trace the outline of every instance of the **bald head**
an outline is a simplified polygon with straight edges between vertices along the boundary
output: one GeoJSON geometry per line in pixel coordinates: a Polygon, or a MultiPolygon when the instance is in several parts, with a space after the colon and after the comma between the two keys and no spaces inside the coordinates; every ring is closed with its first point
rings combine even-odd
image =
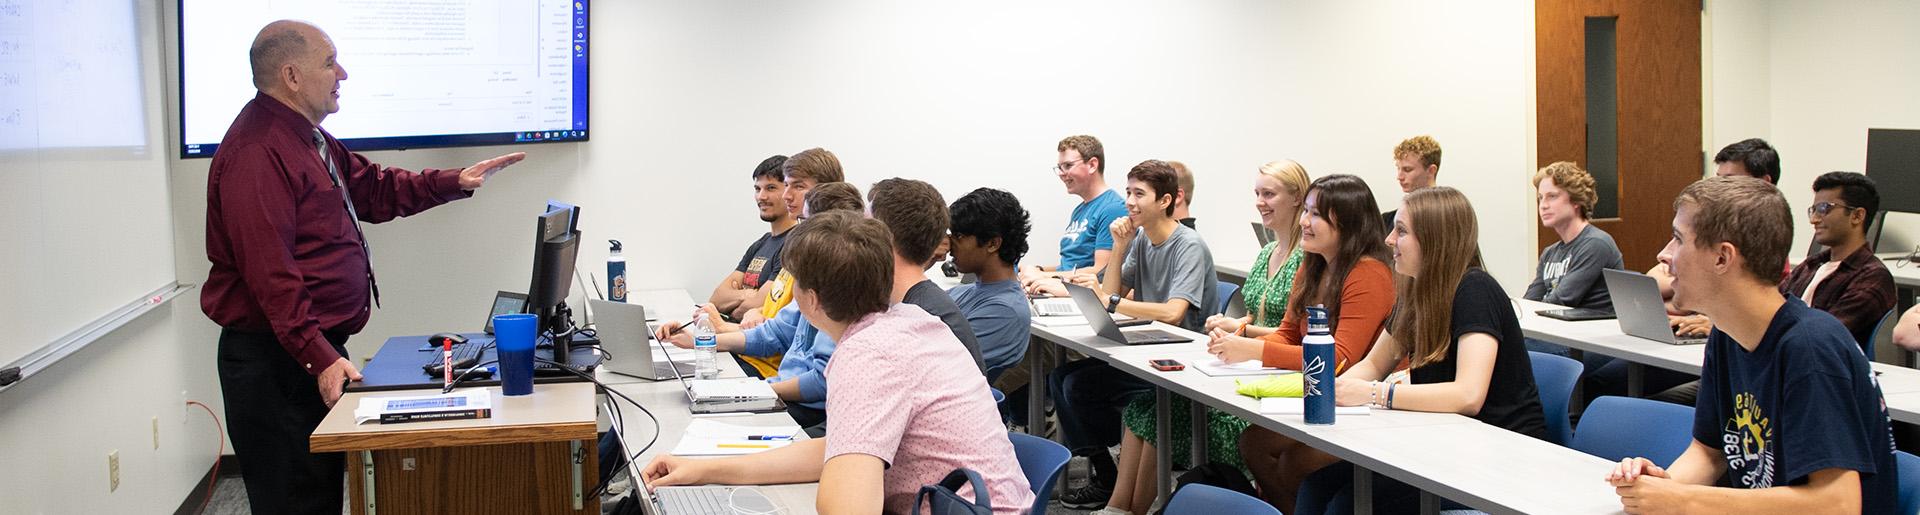
{"type": "Polygon", "coordinates": [[[348,77],[337,61],[336,49],[328,36],[316,26],[295,19],[271,22],[260,30],[249,50],[254,85],[260,91],[285,103],[317,125],[329,114],[338,111],[338,83],[348,77]]]}
{"type": "Polygon", "coordinates": [[[283,67],[309,54],[314,36],[324,37],[316,27],[305,22],[290,20],[280,20],[268,24],[256,36],[249,50],[249,55],[253,82],[257,89],[265,91],[280,86],[279,73],[283,67]]]}

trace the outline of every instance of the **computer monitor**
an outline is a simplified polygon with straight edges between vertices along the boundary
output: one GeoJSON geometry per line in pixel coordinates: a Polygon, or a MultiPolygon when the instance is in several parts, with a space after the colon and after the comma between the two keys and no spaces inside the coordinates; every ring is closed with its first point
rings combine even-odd
{"type": "Polygon", "coordinates": [[[577,207],[549,204],[550,209],[539,217],[537,228],[531,283],[528,292],[527,312],[537,314],[541,332],[550,336],[553,344],[552,360],[559,363],[566,363],[573,329],[569,310],[565,304],[570,288],[580,237],[576,229],[577,207]]]}

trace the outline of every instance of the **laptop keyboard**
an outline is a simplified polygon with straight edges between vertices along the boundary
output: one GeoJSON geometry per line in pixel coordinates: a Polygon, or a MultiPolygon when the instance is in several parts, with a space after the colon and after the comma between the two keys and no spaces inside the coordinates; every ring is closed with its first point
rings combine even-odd
{"type": "Polygon", "coordinates": [[[1035,316],[1067,316],[1080,314],[1077,306],[1071,299],[1061,298],[1049,298],[1045,299],[1033,299],[1031,303],[1035,316]]]}
{"type": "MultiPolygon", "coordinates": [[[[461,345],[454,346],[452,360],[456,372],[463,371],[477,364],[485,349],[489,345],[478,342],[469,342],[461,345]]],[[[425,373],[431,376],[439,376],[443,374],[442,367],[444,363],[443,353],[433,351],[423,366],[425,373]]]]}
{"type": "Polygon", "coordinates": [[[730,489],[724,488],[692,488],[688,489],[672,489],[659,491],[658,496],[664,513],[674,515],[697,514],[725,514],[730,512],[727,499],[730,489]]]}

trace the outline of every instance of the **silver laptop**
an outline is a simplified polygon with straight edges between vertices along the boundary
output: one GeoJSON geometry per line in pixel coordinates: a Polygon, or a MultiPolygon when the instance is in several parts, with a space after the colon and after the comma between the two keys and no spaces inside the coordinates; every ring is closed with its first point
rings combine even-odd
{"type": "Polygon", "coordinates": [[[1257,241],[1263,247],[1276,239],[1274,232],[1258,222],[1251,222],[1252,230],[1255,232],[1257,241]]]}
{"type": "Polygon", "coordinates": [[[649,502],[644,503],[650,515],[734,515],[744,513],[779,513],[779,508],[758,487],[748,486],[675,486],[654,488],[649,493],[644,486],[634,495],[646,495],[649,502]]]}
{"type": "Polygon", "coordinates": [[[1113,342],[1125,345],[1161,344],[1189,342],[1193,339],[1156,329],[1140,330],[1123,332],[1092,290],[1073,284],[1065,285],[1081,313],[1098,336],[1113,342]]]}
{"type": "Polygon", "coordinates": [[[660,351],[658,357],[651,343],[652,331],[647,323],[645,310],[641,305],[593,299],[588,299],[588,305],[597,317],[596,334],[610,357],[600,365],[614,373],[656,381],[676,378],[676,369],[691,374],[694,370],[691,364],[683,361],[676,366],[668,361],[664,350],[660,351]]]}
{"type": "Polygon", "coordinates": [[[1668,322],[1668,317],[1656,280],[1640,273],[1610,269],[1602,269],[1603,274],[1620,328],[1625,334],[1672,345],[1704,344],[1707,340],[1703,337],[1685,338],[1677,336],[1668,322]]]}

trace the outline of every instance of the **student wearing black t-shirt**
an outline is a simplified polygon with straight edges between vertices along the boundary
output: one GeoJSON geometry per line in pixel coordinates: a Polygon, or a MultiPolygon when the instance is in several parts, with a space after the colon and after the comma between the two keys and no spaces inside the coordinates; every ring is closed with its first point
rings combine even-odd
{"type": "Polygon", "coordinates": [[[798,222],[783,198],[785,188],[781,169],[787,157],[783,155],[774,155],[761,162],[753,172],[754,197],[760,219],[769,223],[769,231],[757,240],[746,250],[735,269],[715,287],[708,301],[720,312],[725,313],[737,320],[760,307],[764,297],[760,291],[761,285],[778,275],[781,267],[780,257],[786,233],[798,222]]]}
{"type": "Polygon", "coordinates": [[[1836,318],[1779,293],[1776,279],[1790,246],[1792,217],[1784,197],[1769,183],[1746,178],[1709,178],[1687,187],[1674,202],[1673,237],[1659,256],[1673,277],[1674,305],[1708,315],[1715,323],[1707,344],[1693,426],[1694,443],[1672,464],[1664,468],[1644,458],[1626,459],[1606,475],[1628,512],[1708,511],[1734,513],[1804,513],[1808,512],[1893,513],[1897,508],[1898,482],[1888,413],[1866,357],[1836,318]]]}
{"type": "MultiPolygon", "coordinates": [[[[1336,378],[1336,404],[1346,406],[1371,405],[1377,408],[1462,414],[1494,426],[1545,440],[1545,420],[1518,320],[1506,293],[1477,263],[1477,223],[1471,206],[1463,194],[1447,186],[1415,190],[1405,198],[1386,240],[1401,278],[1393,318],[1368,355],[1336,378]],[[1396,368],[1407,362],[1406,377],[1396,368]]],[[[1313,473],[1301,488],[1297,505],[1286,513],[1350,513],[1352,466],[1342,462],[1313,473]]],[[[1375,513],[1417,512],[1419,490],[1389,478],[1377,477],[1372,492],[1375,513]]]]}

